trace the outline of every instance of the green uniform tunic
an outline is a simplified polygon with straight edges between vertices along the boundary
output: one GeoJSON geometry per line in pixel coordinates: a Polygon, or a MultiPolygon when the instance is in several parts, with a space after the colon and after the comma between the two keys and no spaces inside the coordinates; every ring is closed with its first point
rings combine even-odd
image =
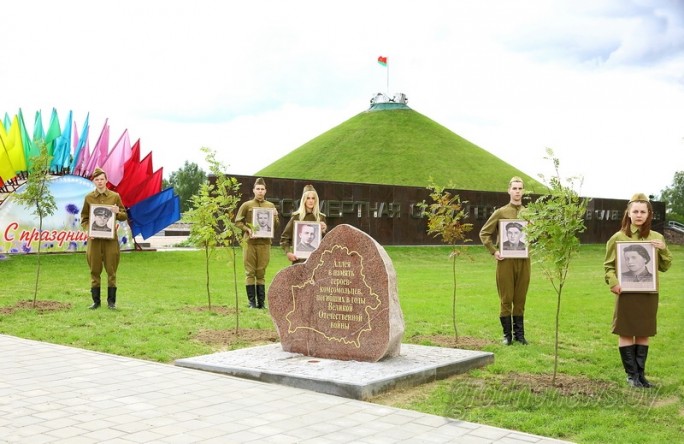
{"type": "MultiPolygon", "coordinates": [[[[100,288],[101,282],[101,274],[104,265],[108,278],[108,287],[116,287],[116,274],[120,258],[120,248],[115,223],[115,235],[113,239],[93,238],[88,238],[86,253],[87,262],[90,268],[91,280],[91,288],[100,288]]],[[[91,205],[114,205],[118,206],[120,211],[115,215],[117,221],[125,221],[128,219],[126,210],[119,194],[108,189],[101,193],[96,189],[85,196],[84,202],[81,213],[81,225],[84,231],[88,231],[91,205]]]]}
{"type": "MultiPolygon", "coordinates": [[[[235,220],[237,226],[243,230],[245,241],[243,252],[243,260],[246,277],[246,285],[265,285],[265,273],[270,260],[271,238],[250,238],[247,224],[252,224],[253,208],[271,208],[275,209],[275,205],[269,201],[252,199],[242,204],[238,210],[235,220]]],[[[279,225],[279,220],[277,210],[274,215],[274,231],[279,225]]]]}
{"type": "MultiPolygon", "coordinates": [[[[615,305],[612,326],[612,333],[622,336],[649,337],[657,334],[657,314],[659,299],[658,293],[634,293],[630,292],[615,295],[615,305]]],[[[639,230],[637,226],[631,224],[630,229],[633,237],[627,236],[624,232],[620,231],[614,234],[608,241],[606,245],[606,254],[604,262],[605,281],[611,289],[619,283],[616,268],[617,241],[647,241],[656,239],[663,240],[663,235],[651,230],[646,238],[639,238],[639,230]]],[[[671,267],[672,255],[667,246],[664,250],[656,249],[658,253],[658,271],[665,272],[671,267]]],[[[658,282],[658,273],[655,273],[656,282],[658,282]]]]}
{"type": "MultiPolygon", "coordinates": [[[[496,261],[496,283],[500,301],[500,317],[515,316],[523,316],[530,279],[531,267],[529,258],[507,258],[496,261]]],[[[492,254],[496,253],[499,242],[499,220],[504,219],[520,219],[519,214],[524,207],[520,205],[514,205],[510,203],[494,211],[479,233],[483,245],[492,254]]]]}
{"type": "MultiPolygon", "coordinates": [[[[295,212],[290,219],[286,225],[281,235],[280,244],[286,254],[292,251],[292,248],[294,236],[294,226],[296,221],[300,221],[298,212],[295,212]]],[[[313,213],[307,213],[304,217],[302,221],[313,222],[317,222],[313,213]]],[[[326,217],[324,213],[319,213],[320,222],[326,222],[326,217]]],[[[293,263],[300,263],[306,261],[303,259],[298,259],[293,263]]]]}

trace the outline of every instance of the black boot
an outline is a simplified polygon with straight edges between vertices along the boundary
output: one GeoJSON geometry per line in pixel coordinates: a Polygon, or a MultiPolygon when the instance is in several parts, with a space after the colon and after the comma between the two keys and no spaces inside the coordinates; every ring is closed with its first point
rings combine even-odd
{"type": "Polygon", "coordinates": [[[265,307],[265,285],[257,285],[256,287],[257,303],[257,308],[262,309],[266,308],[265,307]]]}
{"type": "Polygon", "coordinates": [[[89,309],[96,309],[100,307],[101,305],[101,291],[100,287],[94,287],[92,288],[91,289],[91,295],[93,302],[93,303],[90,307],[89,305],[89,309]]]}
{"type": "Polygon", "coordinates": [[[500,320],[503,330],[503,339],[502,343],[505,345],[512,345],[512,321],[510,316],[501,316],[500,320]]]}
{"type": "Polygon", "coordinates": [[[647,359],[648,351],[649,346],[636,344],[634,346],[635,360],[637,369],[638,379],[642,386],[646,388],[650,388],[654,386],[645,378],[645,364],[647,359]]]}
{"type": "Polygon", "coordinates": [[[634,349],[634,345],[619,347],[619,350],[624,368],[627,375],[627,380],[628,384],[632,387],[643,387],[643,384],[640,382],[638,372],[634,349]]]}
{"type": "Polygon", "coordinates": [[[116,297],[117,287],[108,287],[108,293],[107,298],[108,308],[111,309],[115,309],[116,307],[116,297]]]}
{"type": "Polygon", "coordinates": [[[524,316],[513,316],[513,327],[514,337],[515,341],[519,342],[524,345],[528,345],[528,341],[525,339],[524,330],[524,316]]]}
{"type": "Polygon", "coordinates": [[[246,285],[246,290],[248,298],[249,304],[249,308],[255,308],[257,307],[256,302],[256,286],[254,285],[246,285]]]}

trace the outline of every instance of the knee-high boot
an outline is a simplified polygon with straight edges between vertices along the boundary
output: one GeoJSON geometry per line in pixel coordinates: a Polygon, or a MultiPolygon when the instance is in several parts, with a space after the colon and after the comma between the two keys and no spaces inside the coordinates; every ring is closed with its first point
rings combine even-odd
{"type": "Polygon", "coordinates": [[[654,386],[645,378],[645,366],[647,358],[648,352],[648,346],[646,345],[634,344],[635,360],[637,369],[638,379],[642,386],[646,388],[650,388],[654,386]]]}
{"type": "Polygon", "coordinates": [[[513,327],[514,337],[515,341],[519,342],[524,345],[528,345],[528,341],[525,339],[524,328],[524,316],[513,316],[513,327]]]}
{"type": "Polygon", "coordinates": [[[265,289],[265,285],[257,285],[256,287],[257,301],[257,308],[262,309],[266,308],[265,307],[265,295],[266,297],[265,289]]]}
{"type": "Polygon", "coordinates": [[[253,283],[252,285],[246,285],[246,290],[249,304],[249,308],[255,308],[257,307],[256,302],[256,287],[253,283]]]}
{"type": "Polygon", "coordinates": [[[117,287],[108,287],[108,293],[107,298],[108,308],[111,309],[115,309],[116,307],[116,299],[117,287]]]}
{"type": "Polygon", "coordinates": [[[89,306],[89,309],[96,309],[100,307],[101,305],[101,291],[100,287],[95,287],[91,288],[91,295],[93,302],[93,304],[89,306]]]}
{"type": "Polygon", "coordinates": [[[503,330],[503,338],[502,343],[505,345],[512,345],[512,323],[511,316],[500,316],[500,320],[503,330]]]}
{"type": "Polygon", "coordinates": [[[628,384],[632,387],[643,387],[643,384],[640,382],[638,372],[634,348],[634,345],[619,347],[619,350],[624,369],[627,375],[627,380],[628,384]]]}

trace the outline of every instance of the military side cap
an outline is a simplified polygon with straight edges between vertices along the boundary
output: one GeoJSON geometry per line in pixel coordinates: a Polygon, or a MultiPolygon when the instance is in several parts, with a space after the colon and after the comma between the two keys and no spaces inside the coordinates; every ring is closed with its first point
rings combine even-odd
{"type": "Polygon", "coordinates": [[[112,216],[112,212],[110,209],[103,207],[96,207],[93,212],[95,216],[103,216],[110,217],[112,216]]]}
{"type": "Polygon", "coordinates": [[[93,172],[92,177],[94,178],[100,175],[104,174],[106,175],[105,171],[100,168],[101,167],[96,167],[94,171],[93,172]]]}
{"type": "Polygon", "coordinates": [[[643,193],[636,193],[631,197],[630,202],[649,202],[649,198],[643,193]]]}

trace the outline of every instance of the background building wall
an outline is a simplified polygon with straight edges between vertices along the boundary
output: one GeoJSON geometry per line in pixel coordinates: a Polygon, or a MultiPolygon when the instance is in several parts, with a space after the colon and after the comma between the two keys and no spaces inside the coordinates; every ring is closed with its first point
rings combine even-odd
{"type": "MultiPolygon", "coordinates": [[[[275,204],[281,219],[280,227],[275,233],[274,244],[278,244],[282,230],[293,212],[297,210],[304,186],[310,183],[317,190],[321,204],[321,211],[327,215],[329,230],[339,224],[349,224],[364,231],[382,245],[440,245],[442,240],[426,235],[427,219],[420,216],[420,208],[416,205],[424,201],[430,203],[428,188],[385,185],[263,177],[267,188],[266,199],[275,204]]],[[[581,243],[605,243],[619,228],[628,200],[591,198],[585,216],[586,230],[581,236],[581,243]]],[[[473,244],[480,244],[478,232],[495,209],[508,203],[510,198],[506,191],[494,192],[467,190],[449,190],[454,194],[458,194],[462,201],[467,201],[468,217],[467,221],[475,226],[468,236],[473,244]]],[[[242,202],[253,198],[253,184],[258,176],[233,176],[241,183],[242,202]]],[[[662,233],[664,228],[665,206],[664,202],[652,202],[655,212],[653,229],[662,233]]],[[[536,195],[525,196],[525,201],[536,199],[536,195]]]]}

